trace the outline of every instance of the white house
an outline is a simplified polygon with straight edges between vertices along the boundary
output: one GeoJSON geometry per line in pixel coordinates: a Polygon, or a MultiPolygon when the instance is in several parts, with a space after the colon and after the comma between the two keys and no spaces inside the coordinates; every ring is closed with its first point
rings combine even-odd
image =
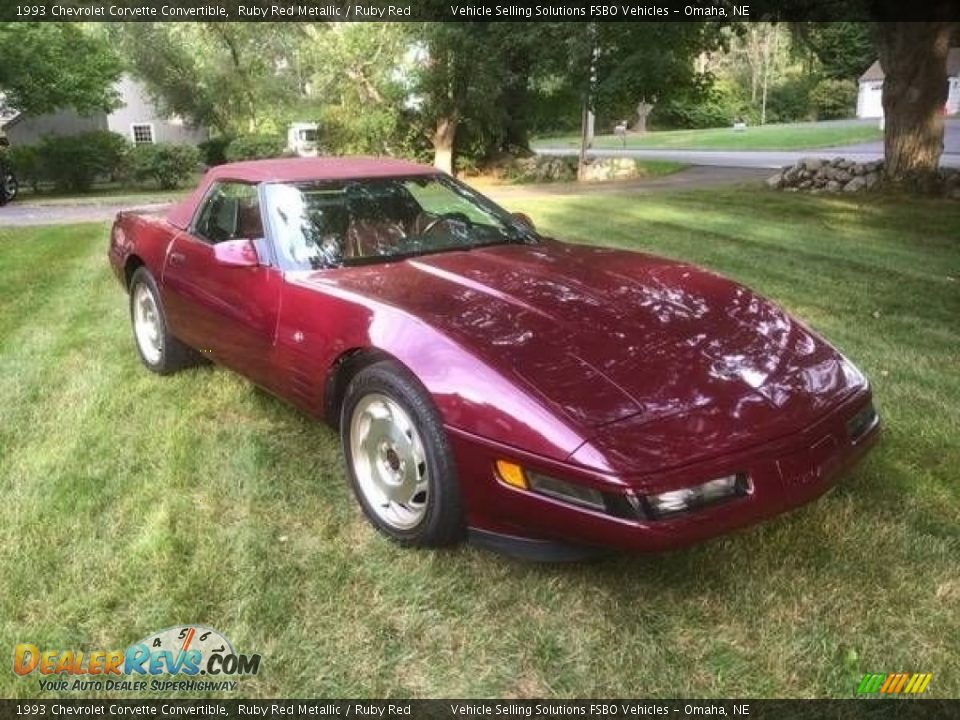
{"type": "MultiPolygon", "coordinates": [[[[879,61],[875,61],[859,78],[859,87],[857,103],[857,117],[864,118],[883,118],[882,93],[884,74],[879,61]]],[[[946,107],[947,114],[955,114],[960,113],[960,48],[951,48],[948,53],[947,68],[949,91],[946,107]]]]}
{"type": "Polygon", "coordinates": [[[67,108],[41,115],[18,113],[1,126],[11,145],[23,145],[35,143],[47,135],[68,136],[95,130],[107,130],[120,134],[137,144],[167,142],[195,145],[209,138],[208,129],[191,126],[179,118],[163,116],[150,99],[143,85],[128,76],[123,76],[117,83],[116,88],[121,105],[110,113],[100,112],[85,116],[67,108]]]}

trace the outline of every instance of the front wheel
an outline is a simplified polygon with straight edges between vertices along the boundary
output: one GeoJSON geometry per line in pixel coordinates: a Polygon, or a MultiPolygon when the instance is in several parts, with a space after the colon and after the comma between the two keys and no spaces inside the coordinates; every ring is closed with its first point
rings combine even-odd
{"type": "Polygon", "coordinates": [[[349,477],[355,494],[366,516],[378,530],[401,544],[416,546],[442,546],[458,542],[465,535],[461,495],[451,451],[439,416],[428,394],[410,373],[392,362],[379,362],[360,371],[349,384],[341,413],[341,439],[349,477]]]}
{"type": "Polygon", "coordinates": [[[3,189],[2,189],[7,201],[11,201],[15,199],[18,193],[19,187],[18,182],[13,173],[8,172],[3,179],[3,189]]]}
{"type": "Polygon", "coordinates": [[[145,267],[140,267],[134,273],[129,284],[130,311],[133,333],[139,355],[144,365],[153,372],[163,375],[171,374],[194,363],[192,350],[170,334],[156,284],[152,276],[145,267]]]}

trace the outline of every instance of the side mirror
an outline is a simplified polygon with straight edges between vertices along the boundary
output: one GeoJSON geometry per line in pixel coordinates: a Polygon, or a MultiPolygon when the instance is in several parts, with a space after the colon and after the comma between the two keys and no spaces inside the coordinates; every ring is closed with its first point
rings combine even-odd
{"type": "Polygon", "coordinates": [[[514,220],[524,225],[536,233],[536,228],[534,223],[530,217],[526,214],[521,212],[514,212],[510,214],[514,220]]]}
{"type": "Polygon", "coordinates": [[[252,240],[248,239],[234,239],[221,242],[213,246],[215,260],[219,265],[238,268],[259,266],[260,262],[257,251],[252,240]]]}

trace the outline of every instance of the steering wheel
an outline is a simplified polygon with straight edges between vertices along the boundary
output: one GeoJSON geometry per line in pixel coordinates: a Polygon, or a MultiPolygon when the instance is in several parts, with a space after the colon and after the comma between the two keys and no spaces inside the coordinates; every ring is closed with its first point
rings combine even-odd
{"type": "Polygon", "coordinates": [[[450,213],[444,213],[439,215],[425,225],[420,234],[424,236],[430,232],[442,222],[447,222],[454,220],[463,223],[469,228],[473,225],[468,216],[461,212],[452,212],[450,213]]]}

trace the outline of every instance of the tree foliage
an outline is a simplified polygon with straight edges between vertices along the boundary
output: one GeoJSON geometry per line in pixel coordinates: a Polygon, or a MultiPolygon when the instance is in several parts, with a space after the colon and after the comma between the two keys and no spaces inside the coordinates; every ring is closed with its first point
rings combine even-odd
{"type": "Polygon", "coordinates": [[[225,135],[276,131],[289,117],[304,95],[303,47],[316,29],[312,24],[284,23],[171,23],[138,22],[115,25],[111,32],[133,73],[142,80],[162,110],[216,129],[225,135]]]}
{"type": "Polygon", "coordinates": [[[835,80],[856,80],[876,58],[877,52],[869,24],[864,22],[845,22],[826,22],[796,23],[792,25],[793,32],[802,45],[809,49],[819,62],[820,72],[828,78],[835,80]]]}
{"type": "Polygon", "coordinates": [[[15,109],[36,114],[51,112],[64,107],[72,107],[82,113],[107,110],[115,106],[117,99],[113,86],[121,71],[121,63],[104,37],[98,31],[73,23],[19,23],[0,23],[0,91],[4,94],[3,103],[15,109]]]}

